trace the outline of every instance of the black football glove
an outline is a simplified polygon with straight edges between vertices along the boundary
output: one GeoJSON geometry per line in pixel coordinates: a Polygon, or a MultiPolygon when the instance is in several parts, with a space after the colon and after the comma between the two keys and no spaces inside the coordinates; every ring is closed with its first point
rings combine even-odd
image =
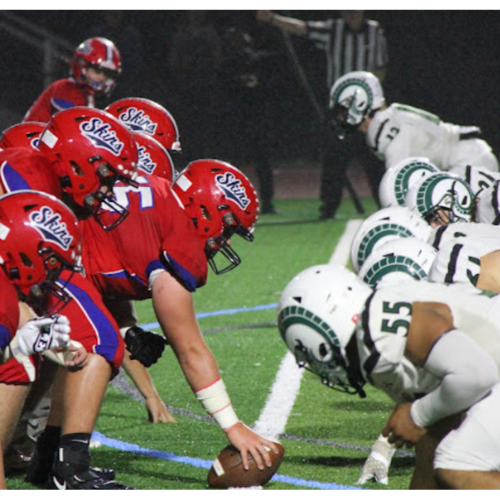
{"type": "Polygon", "coordinates": [[[131,360],[137,360],[142,363],[145,367],[149,367],[153,364],[156,363],[163,353],[165,346],[169,344],[162,335],[149,331],[145,331],[141,328],[137,326],[133,326],[127,330],[124,340],[127,348],[131,355],[131,360]]]}

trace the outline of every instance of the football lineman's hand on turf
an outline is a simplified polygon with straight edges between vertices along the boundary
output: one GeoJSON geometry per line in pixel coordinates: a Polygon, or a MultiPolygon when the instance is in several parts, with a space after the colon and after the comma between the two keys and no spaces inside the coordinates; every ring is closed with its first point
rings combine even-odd
{"type": "Polygon", "coordinates": [[[148,420],[153,423],[176,423],[176,420],[173,416],[168,410],[166,406],[159,396],[155,394],[155,395],[146,398],[145,403],[148,414],[148,420]]]}
{"type": "Polygon", "coordinates": [[[269,454],[273,452],[278,454],[278,450],[275,444],[267,439],[262,437],[241,422],[237,423],[224,430],[229,440],[240,452],[244,469],[248,471],[248,453],[252,456],[258,467],[261,471],[266,466],[270,467],[272,464],[269,454]]]}
{"type": "Polygon", "coordinates": [[[16,355],[16,351],[25,356],[41,353],[52,348],[65,348],[70,343],[70,328],[69,321],[65,316],[59,315],[55,315],[51,317],[45,317],[30,319],[16,332],[17,344],[13,350],[13,354],[16,355]]]}
{"type": "Polygon", "coordinates": [[[153,332],[145,331],[141,328],[137,326],[133,326],[127,330],[124,340],[127,348],[131,355],[130,359],[140,361],[145,367],[149,367],[158,361],[162,354],[167,342],[163,336],[153,332]]]}
{"type": "Polygon", "coordinates": [[[369,455],[363,466],[362,471],[357,483],[361,485],[370,480],[386,485],[388,484],[388,473],[391,461],[395,451],[395,447],[388,442],[387,438],[380,434],[373,446],[369,455]]]}
{"type": "Polygon", "coordinates": [[[419,426],[414,422],[411,416],[411,403],[403,403],[396,406],[394,410],[382,431],[382,435],[388,438],[388,442],[392,444],[397,448],[405,446],[409,448],[415,445],[426,432],[426,429],[419,426]]]}

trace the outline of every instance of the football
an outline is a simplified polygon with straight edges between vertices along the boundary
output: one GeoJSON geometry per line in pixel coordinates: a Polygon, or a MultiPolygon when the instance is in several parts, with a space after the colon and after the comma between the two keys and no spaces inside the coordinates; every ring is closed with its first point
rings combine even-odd
{"type": "Polygon", "coordinates": [[[220,453],[214,461],[209,471],[207,481],[210,488],[226,489],[231,488],[246,488],[265,485],[277,471],[281,464],[285,453],[284,447],[280,443],[276,443],[279,450],[278,455],[271,451],[270,452],[272,463],[271,467],[265,467],[262,471],[257,467],[256,463],[250,455],[249,460],[249,469],[244,471],[241,455],[237,449],[232,445],[226,446],[220,453]]]}

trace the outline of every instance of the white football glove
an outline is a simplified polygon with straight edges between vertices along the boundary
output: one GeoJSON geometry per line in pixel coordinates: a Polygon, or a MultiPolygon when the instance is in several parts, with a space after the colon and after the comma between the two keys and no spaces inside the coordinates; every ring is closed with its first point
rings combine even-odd
{"type": "Polygon", "coordinates": [[[370,454],[364,464],[362,470],[361,474],[356,484],[365,484],[367,481],[372,480],[381,484],[386,485],[388,484],[388,472],[392,458],[396,450],[395,446],[389,443],[386,437],[379,435],[372,447],[370,454]]]}
{"type": "Polygon", "coordinates": [[[18,330],[9,345],[12,355],[17,358],[43,352],[52,348],[64,348],[70,343],[70,325],[67,317],[60,315],[55,315],[50,317],[35,318],[28,321],[18,330]]]}

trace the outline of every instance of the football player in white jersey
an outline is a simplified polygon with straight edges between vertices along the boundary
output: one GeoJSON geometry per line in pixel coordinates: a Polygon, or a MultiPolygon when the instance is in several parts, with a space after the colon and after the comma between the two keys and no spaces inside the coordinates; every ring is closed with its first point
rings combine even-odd
{"type": "Polygon", "coordinates": [[[426,157],[441,170],[448,170],[453,167],[476,165],[484,167],[495,172],[499,170],[498,161],[487,142],[480,138],[481,130],[474,126],[462,126],[444,122],[437,116],[427,111],[403,104],[395,103],[387,106],[380,81],[374,74],[362,71],[346,73],[336,81],[332,87],[330,95],[330,109],[333,123],[339,130],[339,138],[347,133],[358,130],[366,134],[367,144],[378,158],[385,162],[386,168],[390,168],[407,157],[414,156],[426,157]]]}
{"type": "Polygon", "coordinates": [[[300,366],[318,375],[326,385],[365,397],[363,386],[367,382],[388,394],[397,404],[381,433],[397,448],[416,445],[416,464],[410,488],[500,489],[500,428],[497,424],[500,401],[499,365],[500,361],[500,296],[490,296],[469,285],[444,285],[422,281],[407,282],[404,287],[384,286],[374,291],[355,274],[336,264],[313,266],[298,274],[285,288],[281,295],[278,310],[278,323],[281,335],[300,366]]]}
{"type": "MultiPolygon", "coordinates": [[[[367,258],[358,274],[371,287],[395,284],[405,279],[425,279],[439,283],[462,283],[469,284],[483,290],[500,293],[500,227],[487,224],[459,222],[451,225],[443,225],[433,230],[427,242],[414,238],[401,238],[388,241],[372,252],[367,258]]],[[[383,484],[388,484],[388,472],[395,448],[388,443],[386,438],[380,435],[374,444],[370,454],[363,466],[358,483],[363,484],[372,479],[383,484]]]]}

